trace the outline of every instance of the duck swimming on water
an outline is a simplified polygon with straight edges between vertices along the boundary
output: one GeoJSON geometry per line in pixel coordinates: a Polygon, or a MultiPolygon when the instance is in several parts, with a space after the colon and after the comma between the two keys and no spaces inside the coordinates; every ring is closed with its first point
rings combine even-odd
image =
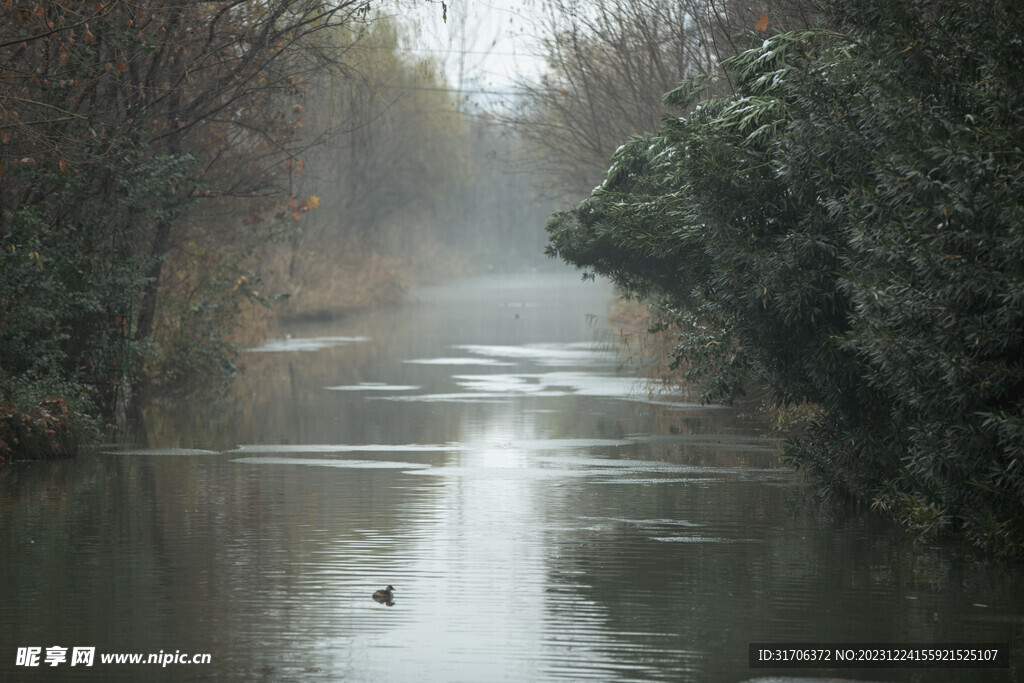
{"type": "Polygon", "coordinates": [[[375,601],[382,603],[386,603],[390,605],[393,601],[393,596],[394,586],[389,585],[384,589],[375,591],[372,596],[375,601]]]}

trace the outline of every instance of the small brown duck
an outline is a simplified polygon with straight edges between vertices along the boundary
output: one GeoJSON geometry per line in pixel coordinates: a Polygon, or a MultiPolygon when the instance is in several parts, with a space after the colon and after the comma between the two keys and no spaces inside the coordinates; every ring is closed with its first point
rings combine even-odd
{"type": "Polygon", "coordinates": [[[389,585],[384,589],[375,591],[372,596],[374,600],[380,603],[385,603],[390,605],[393,601],[393,596],[394,586],[389,585]]]}

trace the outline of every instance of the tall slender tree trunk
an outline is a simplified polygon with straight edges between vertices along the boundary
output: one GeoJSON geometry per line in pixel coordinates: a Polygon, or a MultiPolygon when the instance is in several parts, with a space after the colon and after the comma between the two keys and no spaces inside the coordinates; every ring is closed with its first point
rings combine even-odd
{"type": "MultiPolygon", "coordinates": [[[[146,280],[138,308],[134,341],[138,343],[153,337],[162,272],[171,243],[171,222],[165,219],[159,221],[155,226],[149,254],[152,262],[146,274],[146,280]]],[[[150,381],[144,366],[139,366],[133,374],[132,397],[139,397],[146,389],[150,381]]],[[[168,61],[169,82],[180,82],[184,80],[184,68],[180,59],[172,56],[168,61]]],[[[178,116],[181,105],[181,94],[175,87],[168,98],[166,116],[172,120],[178,116]]],[[[181,151],[182,141],[180,135],[174,134],[168,137],[166,153],[176,154],[181,151]]],[[[180,22],[181,14],[179,10],[172,14],[171,23],[176,26],[180,22]]],[[[133,414],[139,406],[131,406],[133,414]]]]}
{"type": "Polygon", "coordinates": [[[156,226],[150,253],[155,260],[145,275],[147,280],[139,306],[135,338],[137,342],[149,338],[153,334],[157,301],[161,274],[165,257],[169,248],[171,227],[169,222],[161,221],[156,226]]]}

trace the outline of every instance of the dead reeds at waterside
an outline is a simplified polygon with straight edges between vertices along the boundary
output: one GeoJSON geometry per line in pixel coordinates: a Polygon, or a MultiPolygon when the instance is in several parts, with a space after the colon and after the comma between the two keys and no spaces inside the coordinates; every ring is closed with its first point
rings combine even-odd
{"type": "Polygon", "coordinates": [[[50,460],[74,456],[89,433],[82,417],[70,409],[66,402],[58,398],[46,398],[27,411],[12,403],[0,407],[0,466],[15,460],[50,460]]]}

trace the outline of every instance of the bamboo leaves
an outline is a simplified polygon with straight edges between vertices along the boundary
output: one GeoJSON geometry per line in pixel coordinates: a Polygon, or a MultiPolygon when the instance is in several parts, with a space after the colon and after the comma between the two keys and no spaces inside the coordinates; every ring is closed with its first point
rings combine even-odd
{"type": "MultiPolygon", "coordinates": [[[[632,291],[659,296],[681,330],[677,356],[705,377],[719,399],[742,391],[738,366],[780,402],[815,404],[813,418],[788,448],[791,457],[833,493],[872,501],[913,527],[932,533],[955,531],[984,549],[1011,555],[1024,554],[1024,478],[1014,437],[1024,430],[1024,225],[1019,188],[1024,186],[1024,128],[1005,112],[1024,111],[1020,53],[1003,48],[1024,32],[1021,18],[1006,1],[969,8],[959,3],[939,3],[924,21],[917,2],[833,2],[827,28],[774,35],[724,62],[736,94],[703,100],[683,117],[667,118],[656,132],[633,140],[616,155],[603,188],[578,209],[553,218],[549,228],[554,251],[567,260],[609,275],[632,291]]],[[[687,108],[715,87],[705,79],[685,82],[664,100],[687,108]]]]}

